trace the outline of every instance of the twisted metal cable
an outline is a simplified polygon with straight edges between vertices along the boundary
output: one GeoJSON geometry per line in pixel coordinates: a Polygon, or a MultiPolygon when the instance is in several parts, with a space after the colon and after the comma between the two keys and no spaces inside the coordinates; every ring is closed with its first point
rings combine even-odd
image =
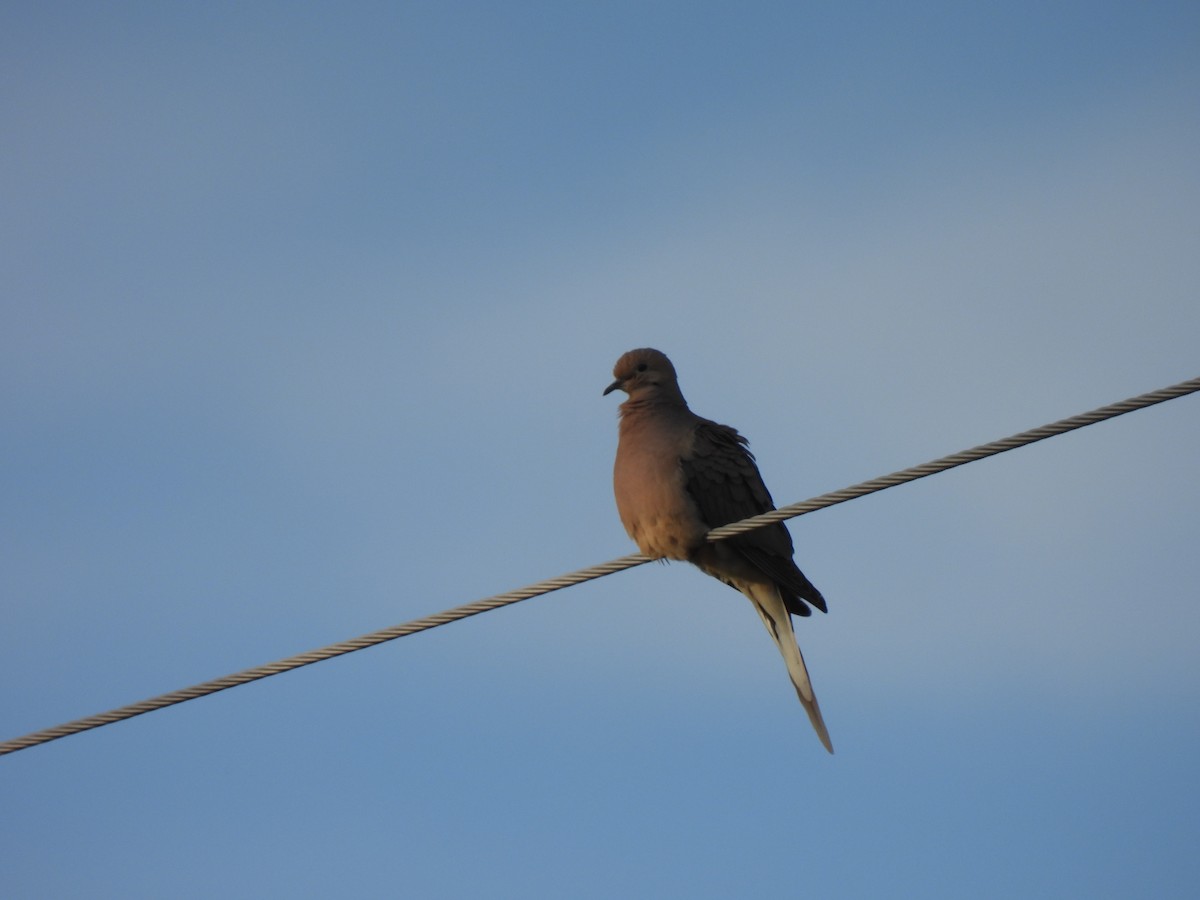
{"type": "MultiPolygon", "coordinates": [[[[126,719],[379,644],[647,563],[651,558],[641,554],[631,554],[616,559],[354,638],[63,724],[0,743],[0,756],[126,719]]],[[[1200,390],[1200,377],[931,461],[712,530],[707,540],[715,541],[827,507],[1051,437],[1200,390]]]]}
{"type": "Polygon", "coordinates": [[[916,466],[904,469],[845,488],[714,529],[706,536],[709,541],[720,540],[820,509],[825,508],[881,490],[909,482],[990,456],[1021,447],[1130,412],[1200,391],[1200,377],[1118,402],[962,451],[916,466]]]}
{"type": "Polygon", "coordinates": [[[475,615],[639,565],[650,560],[641,554],[632,554],[600,564],[394,626],[157,696],[135,703],[38,731],[0,743],[0,756],[73,734],[119,721],[359,650],[475,615]]]}

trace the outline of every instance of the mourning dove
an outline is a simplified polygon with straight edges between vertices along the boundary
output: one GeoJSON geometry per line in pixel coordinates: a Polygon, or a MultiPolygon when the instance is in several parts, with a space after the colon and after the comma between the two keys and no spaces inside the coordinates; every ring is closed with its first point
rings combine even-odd
{"type": "Polygon", "coordinates": [[[705,542],[708,530],[776,508],[743,437],[733,429],[692,413],[680,391],[674,366],[661,351],[645,348],[626,352],[614,366],[615,381],[604,390],[604,395],[620,388],[630,396],[620,406],[619,440],[614,469],[614,493],[623,527],[645,555],[658,559],[685,560],[749,597],[783,657],[796,692],[821,742],[831,754],[832,745],[792,628],[791,615],[810,616],[810,605],[826,612],[823,597],[794,563],[791,536],[783,524],[774,524],[719,542],[705,542]]]}

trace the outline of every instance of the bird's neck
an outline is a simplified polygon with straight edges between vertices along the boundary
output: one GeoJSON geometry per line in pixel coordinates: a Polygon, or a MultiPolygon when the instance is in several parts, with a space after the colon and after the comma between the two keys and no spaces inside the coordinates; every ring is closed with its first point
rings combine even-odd
{"type": "Polygon", "coordinates": [[[633,418],[652,412],[656,415],[673,412],[681,414],[686,414],[690,412],[689,407],[677,388],[674,392],[659,391],[653,394],[632,396],[620,405],[619,410],[622,420],[633,418]]]}

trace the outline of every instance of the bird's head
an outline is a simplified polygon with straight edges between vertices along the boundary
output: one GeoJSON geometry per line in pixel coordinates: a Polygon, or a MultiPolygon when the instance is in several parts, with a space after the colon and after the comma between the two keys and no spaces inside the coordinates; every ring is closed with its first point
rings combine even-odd
{"type": "Polygon", "coordinates": [[[615,379],[604,391],[605,395],[619,389],[626,392],[632,401],[640,400],[651,401],[658,399],[683,399],[679,391],[675,369],[666,355],[656,349],[641,348],[629,351],[622,355],[615,365],[613,371],[615,379]]]}

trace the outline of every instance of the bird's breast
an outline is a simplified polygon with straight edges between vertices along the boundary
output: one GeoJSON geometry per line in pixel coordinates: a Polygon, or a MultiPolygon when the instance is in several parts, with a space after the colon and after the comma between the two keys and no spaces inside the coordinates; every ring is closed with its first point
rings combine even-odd
{"type": "Polygon", "coordinates": [[[650,434],[647,439],[630,440],[623,428],[614,469],[614,490],[619,514],[626,531],[644,554],[651,557],[684,560],[703,542],[708,529],[701,520],[696,506],[687,490],[680,460],[680,449],[669,441],[650,434]]]}

